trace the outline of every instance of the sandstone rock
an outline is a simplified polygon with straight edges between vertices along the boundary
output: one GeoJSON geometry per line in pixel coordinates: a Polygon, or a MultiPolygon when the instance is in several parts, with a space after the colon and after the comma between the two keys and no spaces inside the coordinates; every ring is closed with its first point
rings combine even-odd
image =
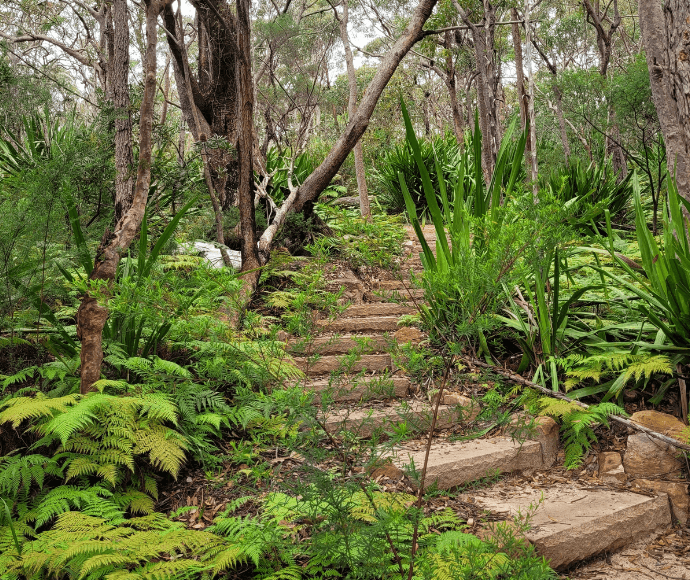
{"type": "Polygon", "coordinates": [[[473,406],[473,401],[469,398],[464,396],[457,393],[445,393],[443,397],[442,404],[451,405],[460,405],[464,407],[469,407],[473,406]]]}
{"type": "Polygon", "coordinates": [[[395,340],[400,344],[411,344],[416,345],[426,337],[419,329],[412,327],[401,327],[393,335],[395,340]]]}
{"type": "Polygon", "coordinates": [[[415,248],[415,244],[412,240],[408,240],[402,244],[403,255],[405,256],[409,256],[415,248]]]}
{"type": "MultiPolygon", "coordinates": [[[[526,441],[521,445],[504,436],[491,439],[481,439],[464,442],[435,442],[432,446],[428,460],[425,487],[435,483],[439,489],[447,489],[499,473],[519,472],[530,472],[543,468],[541,445],[535,441],[526,441]]],[[[413,451],[399,449],[393,461],[401,470],[413,463],[419,472],[424,464],[425,449],[421,448],[413,451]]],[[[418,483],[412,482],[413,487],[417,487],[418,483]]]]}
{"type": "MultiPolygon", "coordinates": [[[[461,415],[460,418],[464,421],[471,421],[478,415],[481,410],[479,404],[467,397],[458,393],[444,393],[441,403],[443,405],[458,407],[462,407],[460,411],[461,415]]],[[[438,392],[431,399],[431,403],[435,404],[438,398],[438,392]]]]}
{"type": "Polygon", "coordinates": [[[542,416],[533,418],[525,413],[522,412],[513,414],[509,423],[502,429],[501,434],[515,440],[520,441],[527,437],[540,443],[542,448],[544,469],[550,467],[556,462],[560,445],[559,433],[560,429],[558,423],[550,417],[542,416]],[[531,435],[526,428],[531,422],[535,432],[531,435]]]}
{"type": "Polygon", "coordinates": [[[363,284],[355,275],[351,270],[347,270],[342,272],[339,278],[328,281],[326,285],[326,289],[331,292],[337,292],[342,288],[344,289],[343,296],[344,298],[353,302],[354,303],[361,303],[364,292],[364,288],[363,284]]]}
{"type": "Polygon", "coordinates": [[[671,415],[652,410],[647,410],[634,413],[629,419],[641,425],[664,435],[686,442],[690,433],[687,426],[679,419],[671,415]]]}
{"type": "Polygon", "coordinates": [[[535,426],[538,434],[537,439],[542,447],[542,452],[543,468],[551,467],[556,461],[559,449],[559,426],[553,418],[544,416],[535,418],[535,426]]]}
{"type": "Polygon", "coordinates": [[[295,363],[298,368],[310,376],[326,375],[333,372],[338,372],[345,371],[351,374],[360,372],[364,370],[368,371],[381,372],[389,369],[391,365],[391,359],[389,354],[376,354],[374,355],[364,355],[350,365],[350,363],[346,363],[348,357],[330,356],[324,356],[315,361],[311,361],[306,358],[295,358],[295,363]]]}
{"type": "Polygon", "coordinates": [[[347,354],[355,350],[364,354],[384,353],[388,350],[391,340],[382,335],[335,335],[333,336],[321,336],[309,341],[298,339],[291,340],[288,345],[288,349],[291,354],[299,356],[309,356],[314,354],[318,354],[322,356],[330,355],[347,354]]]}
{"type": "Polygon", "coordinates": [[[319,320],[316,325],[325,331],[334,332],[345,332],[350,333],[355,332],[395,332],[398,328],[398,316],[375,316],[373,317],[347,318],[342,318],[334,320],[319,320]]]}
{"type": "Polygon", "coordinates": [[[639,539],[647,538],[668,528],[672,523],[667,497],[649,497],[634,493],[610,490],[578,488],[570,483],[530,489],[522,485],[511,490],[501,485],[495,493],[492,489],[476,491],[478,504],[493,511],[524,515],[533,514],[530,519],[531,529],[526,536],[535,547],[538,554],[545,557],[554,569],[566,568],[577,562],[605,552],[615,551],[639,539]]]}
{"type": "MultiPolygon", "coordinates": [[[[432,410],[429,405],[417,402],[404,405],[399,404],[375,409],[345,409],[329,412],[324,423],[325,428],[332,433],[348,430],[360,437],[370,437],[377,429],[388,429],[397,424],[406,423],[409,430],[413,432],[427,432],[432,422],[432,410]]],[[[436,426],[439,429],[449,428],[456,422],[457,414],[453,407],[440,406],[436,426]]]]}
{"type": "Polygon", "coordinates": [[[688,483],[674,482],[658,480],[637,479],[632,482],[632,486],[659,493],[663,493],[667,494],[671,502],[673,516],[683,525],[687,524],[690,508],[690,497],[688,493],[688,483]]]}
{"type": "Polygon", "coordinates": [[[414,288],[407,290],[402,289],[392,290],[377,290],[374,292],[368,292],[366,295],[368,302],[383,302],[394,297],[405,300],[412,300],[412,298],[419,300],[423,300],[424,296],[424,289],[418,288],[414,288]]]}
{"type": "Polygon", "coordinates": [[[622,465],[620,465],[616,468],[599,474],[600,479],[606,483],[615,484],[622,484],[626,483],[627,479],[627,475],[622,465]]]}
{"type": "Polygon", "coordinates": [[[623,463],[628,478],[643,478],[651,476],[662,476],[668,478],[679,477],[682,464],[677,457],[679,451],[671,445],[642,433],[635,433],[628,437],[626,450],[623,463]]]}
{"type": "Polygon", "coordinates": [[[600,477],[605,473],[616,470],[618,467],[622,466],[622,459],[620,453],[616,452],[603,452],[598,454],[598,472],[600,477]]]}
{"type": "Polygon", "coordinates": [[[371,472],[371,476],[374,480],[380,477],[385,477],[390,479],[397,480],[403,477],[404,474],[402,470],[389,461],[377,467],[371,472]]]}
{"type": "Polygon", "coordinates": [[[411,385],[408,377],[391,377],[379,376],[357,377],[342,377],[342,380],[333,380],[325,379],[309,382],[304,388],[315,393],[314,402],[318,404],[321,400],[321,394],[327,392],[331,399],[338,402],[368,400],[384,400],[394,398],[403,398],[408,395],[411,385]]]}
{"type": "Polygon", "coordinates": [[[362,304],[354,305],[347,308],[343,316],[348,317],[362,317],[385,316],[400,316],[416,312],[416,308],[395,303],[364,303],[362,304]]]}
{"type": "Polygon", "coordinates": [[[603,452],[598,454],[598,476],[602,481],[615,484],[627,482],[627,476],[623,467],[620,453],[616,452],[603,452]]]}

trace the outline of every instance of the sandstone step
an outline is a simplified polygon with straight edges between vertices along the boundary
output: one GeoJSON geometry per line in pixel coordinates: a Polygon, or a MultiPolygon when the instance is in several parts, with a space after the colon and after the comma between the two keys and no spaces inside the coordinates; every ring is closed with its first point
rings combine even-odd
{"type": "Polygon", "coordinates": [[[315,380],[304,385],[304,389],[317,393],[316,402],[320,401],[320,394],[328,392],[333,401],[339,402],[367,400],[382,400],[407,397],[411,387],[410,380],[406,377],[377,376],[355,377],[346,376],[339,380],[315,380]]]}
{"type": "MultiPolygon", "coordinates": [[[[334,433],[346,430],[356,433],[360,437],[367,437],[372,435],[377,429],[390,430],[396,425],[406,423],[409,430],[415,432],[424,432],[430,428],[432,417],[432,407],[428,404],[416,401],[411,403],[403,403],[375,409],[345,409],[330,412],[326,417],[325,426],[329,432],[334,433]]],[[[453,425],[458,416],[457,410],[453,407],[441,405],[439,409],[439,415],[436,426],[440,429],[447,428],[453,425]]]]}
{"type": "Polygon", "coordinates": [[[291,340],[288,344],[288,349],[292,354],[309,356],[313,354],[328,355],[346,354],[355,351],[367,354],[386,352],[390,346],[392,340],[381,334],[374,335],[345,335],[323,336],[318,337],[309,342],[297,340],[291,340]]]}
{"type": "Polygon", "coordinates": [[[321,320],[317,322],[317,326],[330,332],[361,332],[365,333],[370,332],[395,332],[398,328],[398,316],[376,316],[374,317],[348,318],[340,318],[333,321],[329,320],[321,320]]]}
{"type": "Polygon", "coordinates": [[[377,289],[372,292],[367,292],[364,297],[371,302],[386,302],[390,300],[405,300],[409,304],[414,305],[412,299],[421,300],[424,298],[424,289],[416,288],[412,288],[407,290],[403,289],[377,289]]]}
{"type": "Polygon", "coordinates": [[[406,281],[404,282],[400,280],[380,280],[372,282],[371,287],[375,290],[403,290],[410,287],[410,283],[406,281]]]}
{"type": "Polygon", "coordinates": [[[323,356],[314,361],[310,361],[307,357],[297,357],[294,359],[297,367],[309,376],[313,376],[326,375],[333,372],[341,372],[347,374],[352,374],[364,371],[375,372],[382,372],[390,369],[392,365],[390,354],[373,354],[371,355],[363,355],[353,362],[349,364],[347,356],[323,356]]]}
{"type": "Polygon", "coordinates": [[[343,314],[344,317],[352,318],[357,317],[394,316],[400,316],[416,312],[416,309],[413,307],[395,303],[365,303],[363,304],[352,305],[347,308],[343,314]]]}
{"type": "Polygon", "coordinates": [[[545,557],[553,568],[562,570],[578,562],[606,552],[617,550],[641,538],[653,536],[671,526],[671,514],[666,494],[650,497],[625,491],[581,486],[570,484],[552,484],[545,488],[517,487],[512,488],[502,485],[472,493],[478,504],[494,512],[509,512],[512,516],[531,514],[530,522],[531,528],[526,537],[535,547],[539,555],[545,557]]]}
{"type": "MultiPolygon", "coordinates": [[[[436,483],[437,489],[448,489],[498,473],[521,472],[529,472],[545,467],[542,456],[542,444],[538,441],[526,441],[521,445],[507,437],[495,437],[495,438],[453,442],[434,442],[429,455],[425,484],[425,488],[436,483]]],[[[393,465],[398,468],[400,476],[413,463],[419,471],[423,465],[426,451],[424,442],[411,442],[410,444],[396,449],[392,461],[393,465]]],[[[412,482],[413,486],[418,486],[418,482],[412,482]]]]}

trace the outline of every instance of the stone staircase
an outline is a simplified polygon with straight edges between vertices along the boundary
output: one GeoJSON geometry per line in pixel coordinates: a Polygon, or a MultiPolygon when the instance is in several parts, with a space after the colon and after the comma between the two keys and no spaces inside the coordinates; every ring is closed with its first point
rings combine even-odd
{"type": "MultiPolygon", "coordinates": [[[[506,436],[492,436],[470,441],[452,441],[436,436],[430,450],[425,484],[441,490],[450,490],[493,474],[523,474],[518,484],[506,479],[472,492],[473,500],[484,509],[509,515],[531,513],[531,530],[526,536],[555,569],[567,569],[577,563],[624,547],[641,539],[652,539],[673,524],[666,494],[638,494],[603,482],[594,486],[575,483],[540,486],[527,483],[534,474],[552,468],[557,461],[559,446],[558,426],[550,418],[536,419],[537,433],[531,440],[518,442],[506,436]]],[[[293,342],[291,348],[296,363],[305,373],[304,387],[322,396],[327,391],[335,405],[324,418],[325,429],[336,435],[346,430],[362,438],[406,423],[408,430],[419,433],[420,439],[408,440],[385,457],[385,464],[371,476],[402,480],[412,462],[419,471],[424,463],[426,439],[431,422],[433,405],[413,390],[411,382],[395,365],[390,353],[395,342],[418,342],[422,337],[420,332],[398,326],[398,317],[416,311],[411,305],[387,302],[392,295],[420,300],[424,292],[410,287],[409,280],[377,281],[358,291],[359,301],[349,306],[336,321],[318,321],[321,335],[305,348],[293,342]]],[[[441,403],[436,428],[439,435],[460,419],[475,416],[479,410],[469,399],[450,392],[441,403]]],[[[406,247],[411,255],[405,267],[421,270],[418,255],[421,248],[411,231],[406,247]]],[[[431,246],[435,245],[432,227],[424,229],[431,246]]],[[[352,288],[353,280],[347,279],[342,285],[352,288]]],[[[409,485],[415,489],[419,484],[409,480],[409,485]]]]}

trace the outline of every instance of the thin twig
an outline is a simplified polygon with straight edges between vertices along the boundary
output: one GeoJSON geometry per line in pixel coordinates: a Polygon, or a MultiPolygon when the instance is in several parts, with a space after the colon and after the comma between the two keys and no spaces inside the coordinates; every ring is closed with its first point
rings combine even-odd
{"type": "MultiPolygon", "coordinates": [[[[354,466],[352,461],[344,452],[335,440],[331,433],[329,432],[324,423],[315,418],[317,425],[322,429],[337,452],[341,457],[342,461],[352,469],[354,466]]],[[[398,566],[401,577],[404,577],[404,570],[402,564],[402,560],[388,531],[386,529],[385,534],[393,555],[394,559],[398,566]]],[[[376,505],[373,498],[361,479],[357,479],[358,483],[362,491],[374,510],[376,511],[376,505]]]]}
{"type": "MultiPolygon", "coordinates": [[[[513,382],[524,385],[539,391],[549,396],[575,404],[585,409],[589,408],[589,405],[570,398],[557,391],[553,391],[513,373],[499,369],[482,362],[471,357],[466,357],[467,362],[475,366],[490,370],[513,382]]],[[[646,434],[673,446],[686,451],[690,451],[690,445],[681,442],[675,439],[659,433],[625,418],[615,415],[609,415],[609,419],[646,434]]]]}
{"type": "MultiPolygon", "coordinates": [[[[437,395],[435,407],[433,413],[431,426],[428,434],[423,467],[421,473],[417,501],[417,509],[421,510],[423,501],[425,482],[427,472],[429,455],[431,450],[432,442],[440,405],[449,374],[455,359],[455,355],[452,355],[446,365],[441,386],[437,395]]],[[[407,579],[412,580],[414,569],[414,561],[417,550],[417,543],[419,528],[419,517],[415,519],[410,558],[410,562],[407,579]]]]}

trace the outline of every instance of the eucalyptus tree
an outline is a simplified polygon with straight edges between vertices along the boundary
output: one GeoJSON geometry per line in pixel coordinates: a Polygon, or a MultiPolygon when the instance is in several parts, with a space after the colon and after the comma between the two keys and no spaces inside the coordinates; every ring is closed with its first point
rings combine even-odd
{"type": "Polygon", "coordinates": [[[56,63],[73,78],[80,77],[83,85],[92,96],[100,93],[114,110],[116,182],[114,200],[114,220],[116,224],[132,204],[134,194],[132,128],[129,76],[130,72],[129,46],[130,42],[129,25],[130,15],[126,0],[102,0],[91,7],[79,0],[72,2],[43,3],[32,5],[28,11],[25,4],[9,0],[2,10],[2,19],[11,25],[0,31],[0,36],[8,42],[12,54],[26,63],[36,54],[41,54],[44,67],[47,57],[54,70],[56,63]],[[30,48],[20,56],[16,51],[26,43],[30,48]],[[12,34],[11,28],[16,28],[19,34],[12,34]]]}
{"type": "Polygon", "coordinates": [[[301,185],[291,188],[290,193],[275,214],[271,222],[261,236],[259,246],[263,261],[268,258],[274,236],[289,213],[303,210],[309,204],[313,204],[335,175],[347,156],[354,147],[366,129],[372,114],[385,88],[403,59],[417,42],[425,36],[424,25],[429,18],[437,0],[420,0],[402,33],[383,57],[354,114],[349,117],[347,125],[323,161],[307,178],[301,185]]]}
{"type": "Polygon", "coordinates": [[[254,22],[255,87],[257,110],[257,117],[262,119],[258,133],[262,135],[261,153],[265,155],[268,147],[275,147],[282,153],[293,159],[305,149],[314,131],[318,129],[324,94],[330,82],[329,78],[328,63],[333,54],[333,47],[339,35],[338,23],[334,18],[332,7],[326,2],[308,2],[304,0],[286,1],[281,5],[271,2],[258,3],[257,16],[254,22]]]}
{"type": "MultiPolygon", "coordinates": [[[[335,19],[339,22],[340,36],[344,49],[349,89],[348,104],[348,117],[355,114],[358,94],[356,73],[348,29],[350,9],[349,0],[341,0],[341,11],[339,12],[333,2],[328,1],[333,10],[335,19]]],[[[366,180],[362,146],[362,141],[358,140],[354,147],[355,170],[359,197],[361,215],[366,218],[370,217],[371,213],[366,180]]]]}
{"type": "MultiPolygon", "coordinates": [[[[132,202],[117,222],[112,232],[106,232],[99,246],[93,268],[89,275],[89,281],[105,284],[106,288],[113,284],[121,257],[128,249],[142,223],[147,201],[151,178],[152,134],[156,88],[157,50],[157,20],[160,13],[173,0],[144,0],[146,31],[146,51],[143,65],[144,81],[144,91],[141,103],[139,127],[139,153],[134,192],[132,202]]],[[[88,292],[83,296],[77,315],[77,335],[81,343],[81,379],[80,391],[85,393],[93,389],[93,384],[100,379],[103,357],[102,336],[109,312],[92,293],[88,292]]],[[[129,44],[116,46],[115,50],[129,51],[129,44]]]]}
{"type": "Polygon", "coordinates": [[[657,0],[639,0],[639,16],[651,84],[652,94],[666,145],[670,172],[675,175],[678,191],[686,200],[690,200],[690,4],[685,0],[666,0],[662,3],[657,0]]]}

